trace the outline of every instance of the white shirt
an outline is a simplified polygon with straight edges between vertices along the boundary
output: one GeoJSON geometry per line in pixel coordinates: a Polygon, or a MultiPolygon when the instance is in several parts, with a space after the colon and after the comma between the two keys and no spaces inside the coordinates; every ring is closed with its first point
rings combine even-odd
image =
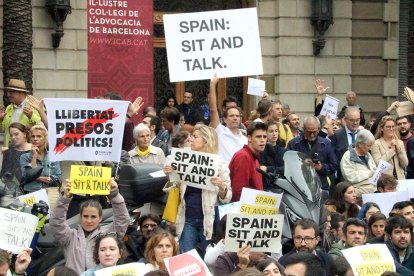
{"type": "Polygon", "coordinates": [[[13,112],[11,120],[11,123],[18,122],[23,112],[23,110],[26,104],[26,99],[19,105],[17,105],[13,104],[13,112]]]}
{"type": "Polygon", "coordinates": [[[239,129],[237,135],[233,134],[229,128],[221,124],[219,124],[216,129],[218,135],[219,147],[219,155],[223,161],[227,164],[229,164],[234,154],[242,148],[248,142],[247,137],[242,134],[239,129]]]}
{"type": "MultiPolygon", "coordinates": [[[[352,136],[350,134],[353,132],[351,131],[345,126],[345,128],[347,136],[348,141],[348,145],[352,145],[353,144],[352,141],[352,136]]],[[[358,130],[354,132],[355,136],[355,142],[358,134],[358,130]]]]}

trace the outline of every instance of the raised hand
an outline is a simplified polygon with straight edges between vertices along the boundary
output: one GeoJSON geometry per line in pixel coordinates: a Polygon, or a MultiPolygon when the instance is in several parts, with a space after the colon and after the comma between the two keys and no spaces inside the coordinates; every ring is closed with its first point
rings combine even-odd
{"type": "Polygon", "coordinates": [[[320,79],[317,79],[315,82],[315,87],[317,91],[317,92],[318,95],[322,95],[326,93],[326,91],[331,87],[325,86],[325,81],[320,79]]]}

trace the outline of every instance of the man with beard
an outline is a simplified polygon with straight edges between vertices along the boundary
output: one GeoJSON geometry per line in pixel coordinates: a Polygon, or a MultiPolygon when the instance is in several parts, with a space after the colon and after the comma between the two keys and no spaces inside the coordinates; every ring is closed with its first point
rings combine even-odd
{"type": "Polygon", "coordinates": [[[411,238],[413,227],[411,223],[405,218],[401,216],[397,216],[389,218],[385,227],[385,232],[387,236],[388,240],[387,239],[386,244],[394,259],[394,262],[396,267],[396,271],[402,275],[414,275],[414,257],[413,250],[411,244],[411,238]]]}
{"type": "Polygon", "coordinates": [[[279,263],[286,267],[286,262],[290,256],[295,254],[299,252],[304,252],[313,254],[317,256],[321,261],[326,272],[326,275],[331,275],[331,268],[332,260],[331,256],[316,249],[318,244],[320,240],[319,232],[319,228],[316,222],[310,219],[305,218],[299,220],[294,224],[293,231],[293,239],[295,248],[283,256],[279,259],[279,263]]]}
{"type": "Polygon", "coordinates": [[[402,116],[404,117],[397,117],[396,120],[397,127],[400,135],[400,139],[403,141],[406,152],[407,150],[407,144],[409,140],[410,140],[412,136],[411,127],[411,123],[408,117],[406,116],[402,116]]]}
{"type": "Polygon", "coordinates": [[[293,138],[298,137],[301,133],[302,132],[300,128],[300,119],[298,114],[294,113],[290,113],[286,118],[286,122],[288,126],[289,126],[293,136],[293,138]]]}

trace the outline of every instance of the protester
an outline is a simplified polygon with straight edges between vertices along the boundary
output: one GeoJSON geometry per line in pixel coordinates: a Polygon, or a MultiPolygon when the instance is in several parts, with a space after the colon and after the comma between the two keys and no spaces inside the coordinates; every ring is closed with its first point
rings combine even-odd
{"type": "MultiPolygon", "coordinates": [[[[180,251],[182,253],[192,250],[199,244],[202,258],[204,256],[207,245],[212,236],[214,217],[214,206],[219,203],[226,203],[230,201],[232,194],[232,189],[230,183],[229,169],[224,162],[220,160],[218,168],[217,176],[211,178],[211,183],[216,187],[214,191],[191,187],[184,184],[168,182],[164,188],[167,191],[173,187],[179,186],[180,190],[180,202],[176,222],[176,230],[179,237],[180,251]]],[[[195,151],[216,154],[218,153],[218,141],[217,134],[213,128],[204,125],[200,125],[195,127],[192,137],[191,151],[195,151]]],[[[172,165],[165,165],[164,170],[165,174],[169,175],[173,170],[172,165]]]]}
{"type": "Polygon", "coordinates": [[[359,212],[357,216],[357,218],[365,221],[367,223],[371,215],[373,215],[373,214],[381,211],[379,206],[374,202],[365,202],[361,207],[359,212]]]}
{"type": "Polygon", "coordinates": [[[395,203],[392,208],[392,212],[395,212],[400,215],[404,217],[410,222],[414,225],[414,203],[410,201],[401,201],[396,203],[395,203]]]}
{"type": "Polygon", "coordinates": [[[315,255],[310,253],[300,252],[290,256],[286,261],[285,266],[285,275],[290,276],[290,275],[301,276],[326,276],[325,269],[323,266],[322,261],[315,255]]]}
{"type": "Polygon", "coordinates": [[[162,123],[160,118],[156,116],[147,115],[143,118],[142,123],[145,125],[150,129],[150,138],[151,136],[150,144],[153,146],[161,148],[163,151],[165,156],[166,156],[170,153],[169,152],[167,144],[159,139],[158,136],[161,131],[162,127],[162,123]]]}
{"type": "Polygon", "coordinates": [[[283,107],[281,102],[279,101],[274,101],[271,115],[271,119],[277,122],[278,124],[279,135],[286,143],[286,147],[290,141],[293,137],[292,133],[288,125],[282,123],[283,111],[282,112],[283,107]]]}
{"type": "Polygon", "coordinates": [[[206,253],[204,257],[204,261],[209,269],[210,271],[214,271],[214,267],[218,257],[219,256],[225,253],[225,239],[224,241],[225,236],[227,219],[227,215],[225,215],[221,218],[219,226],[216,227],[215,240],[217,241],[214,243],[210,243],[206,249],[206,253]]]}
{"type": "Polygon", "coordinates": [[[380,212],[378,212],[371,215],[368,221],[368,239],[369,237],[368,243],[383,243],[384,241],[384,235],[385,231],[386,219],[385,215],[380,212]]]}
{"type": "Polygon", "coordinates": [[[279,276],[284,275],[284,267],[274,259],[272,258],[266,258],[258,263],[256,266],[256,267],[262,274],[260,275],[267,276],[279,276]]]}
{"type": "Polygon", "coordinates": [[[361,194],[369,193],[373,193],[375,189],[372,183],[370,183],[370,179],[374,174],[376,169],[376,165],[373,158],[369,152],[375,140],[374,136],[367,130],[361,130],[358,134],[355,143],[355,147],[349,147],[348,151],[344,153],[343,157],[340,164],[341,168],[342,174],[345,180],[350,182],[354,186],[356,190],[357,196],[361,196],[361,194]]]}
{"type": "Polygon", "coordinates": [[[301,134],[302,130],[300,128],[300,119],[298,114],[294,113],[290,113],[287,117],[286,120],[286,124],[290,127],[292,134],[293,138],[297,137],[301,134]]]}
{"type": "Polygon", "coordinates": [[[405,151],[407,151],[407,145],[408,141],[412,138],[413,134],[411,130],[411,128],[412,124],[410,119],[409,116],[404,116],[400,117],[397,117],[395,121],[396,121],[397,128],[401,141],[403,141],[405,151]]]}
{"type": "Polygon", "coordinates": [[[334,260],[339,256],[343,256],[341,250],[365,244],[367,236],[368,229],[367,228],[367,224],[363,221],[356,218],[348,218],[345,222],[343,228],[343,232],[344,236],[343,239],[333,245],[328,253],[331,255],[334,260]]]}
{"type": "Polygon", "coordinates": [[[32,146],[30,152],[22,154],[20,158],[20,165],[23,176],[23,189],[25,193],[33,192],[42,189],[43,187],[56,186],[60,183],[61,173],[59,162],[49,160],[49,154],[47,148],[47,140],[48,130],[42,125],[36,125],[31,128],[30,134],[32,146]],[[31,170],[38,167],[42,168],[41,174],[37,179],[32,179],[31,170]]]}
{"type": "Polygon", "coordinates": [[[347,106],[343,106],[340,112],[337,113],[341,114],[345,114],[347,108],[352,107],[356,108],[359,110],[360,114],[360,120],[359,124],[362,126],[366,125],[365,124],[365,120],[364,113],[362,109],[356,102],[356,93],[352,91],[350,91],[346,93],[346,96],[347,106]]]}
{"type": "Polygon", "coordinates": [[[174,107],[170,108],[171,107],[166,107],[161,111],[160,116],[164,130],[160,135],[159,138],[162,141],[167,144],[167,145],[170,152],[172,145],[172,139],[175,134],[179,131],[181,130],[181,126],[179,125],[180,117],[180,113],[178,109],[174,107]]]}
{"type": "Polygon", "coordinates": [[[122,239],[119,238],[117,232],[109,232],[97,235],[93,253],[93,257],[97,265],[94,267],[87,270],[80,275],[83,276],[94,276],[96,271],[101,269],[110,267],[115,266],[122,263],[122,262],[125,257],[126,251],[125,246],[122,239]]]}
{"type": "Polygon", "coordinates": [[[80,275],[73,270],[65,266],[61,265],[53,267],[49,272],[48,272],[46,276],[78,276],[80,275]]]}
{"type": "Polygon", "coordinates": [[[260,276],[262,275],[258,269],[254,267],[250,267],[233,273],[229,276],[260,276]]]}
{"type": "Polygon", "coordinates": [[[347,182],[342,182],[337,185],[333,196],[336,207],[336,211],[344,215],[348,218],[353,217],[357,217],[359,212],[360,208],[356,203],[357,198],[355,189],[351,183],[347,182]]]}
{"type": "Polygon", "coordinates": [[[390,192],[396,192],[398,183],[396,179],[392,176],[387,174],[381,174],[377,182],[377,192],[381,193],[390,192]]]}
{"type": "Polygon", "coordinates": [[[30,248],[24,248],[21,252],[17,254],[16,261],[15,261],[13,269],[11,269],[11,261],[9,252],[8,252],[4,250],[0,249],[0,275],[3,276],[10,276],[8,275],[15,276],[26,275],[25,272],[29,265],[31,261],[31,257],[32,249],[30,248]],[[10,270],[14,270],[12,272],[12,274],[10,270]]]}
{"type": "Polygon", "coordinates": [[[171,95],[166,98],[164,103],[164,107],[175,107],[179,104],[178,103],[174,95],[171,95]]]}
{"type": "Polygon", "coordinates": [[[88,269],[94,267],[95,263],[93,259],[93,250],[97,236],[101,233],[116,231],[122,237],[125,233],[129,223],[129,216],[125,204],[124,199],[119,192],[117,182],[112,178],[109,180],[111,192],[109,196],[112,205],[114,222],[108,225],[103,226],[99,225],[102,220],[102,207],[97,201],[89,200],[82,203],[80,209],[80,223],[76,229],[71,229],[66,223],[66,213],[70,202],[72,198],[72,194],[70,193],[71,183],[68,179],[63,184],[63,193],[57,200],[55,209],[51,214],[50,221],[50,225],[56,240],[63,249],[66,261],[66,266],[73,269],[79,274],[88,269]]]}
{"type": "Polygon", "coordinates": [[[268,121],[271,117],[272,107],[273,105],[271,101],[266,99],[261,99],[263,100],[260,100],[257,106],[256,111],[257,118],[253,121],[256,122],[262,122],[264,123],[268,121]]]}
{"type": "Polygon", "coordinates": [[[334,212],[329,215],[328,214],[328,219],[330,219],[329,224],[326,225],[322,245],[325,252],[328,252],[333,244],[337,242],[343,238],[343,233],[342,229],[344,224],[346,220],[345,216],[337,212],[334,212]]]}
{"type": "Polygon", "coordinates": [[[164,259],[167,258],[172,257],[177,255],[179,250],[178,245],[171,233],[165,232],[159,232],[161,233],[154,234],[148,241],[146,245],[145,252],[145,258],[147,262],[146,267],[152,271],[158,270],[162,270],[167,271],[167,268],[165,266],[164,259]]]}
{"type": "Polygon", "coordinates": [[[180,131],[173,137],[172,142],[172,147],[181,148],[187,148],[187,149],[191,148],[192,138],[190,132],[186,131],[180,131]]]}
{"type": "Polygon", "coordinates": [[[202,114],[200,106],[194,103],[193,94],[192,92],[186,91],[183,96],[183,101],[180,105],[176,106],[182,116],[184,116],[185,124],[188,124],[193,126],[202,121],[203,119],[203,114],[202,114]]]}
{"type": "Polygon", "coordinates": [[[165,156],[163,151],[161,148],[154,146],[150,144],[151,138],[151,132],[149,128],[145,125],[141,123],[136,126],[133,131],[133,137],[136,142],[136,146],[133,150],[129,151],[129,155],[131,164],[149,163],[163,165],[165,162],[165,156]]]}

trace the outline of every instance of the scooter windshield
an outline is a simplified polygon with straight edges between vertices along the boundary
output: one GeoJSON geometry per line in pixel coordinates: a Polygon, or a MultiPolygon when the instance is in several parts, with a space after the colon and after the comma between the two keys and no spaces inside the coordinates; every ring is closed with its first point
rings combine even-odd
{"type": "Polygon", "coordinates": [[[318,175],[314,169],[312,160],[310,157],[303,153],[295,151],[287,151],[284,155],[283,159],[285,163],[285,176],[300,193],[304,194],[309,201],[314,202],[318,201],[321,196],[321,182],[318,175]]]}

